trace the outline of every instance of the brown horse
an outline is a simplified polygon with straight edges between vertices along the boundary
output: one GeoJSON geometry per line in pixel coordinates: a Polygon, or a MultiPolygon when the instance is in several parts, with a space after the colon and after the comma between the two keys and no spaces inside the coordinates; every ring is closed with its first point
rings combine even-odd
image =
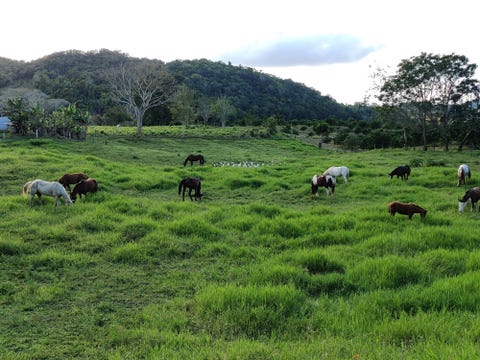
{"type": "Polygon", "coordinates": [[[77,195],[81,198],[82,195],[86,195],[88,193],[96,193],[98,189],[98,184],[96,180],[92,178],[88,178],[84,180],[82,180],[76,184],[71,194],[71,198],[72,202],[76,202],[77,195]]]}
{"type": "Polygon", "coordinates": [[[71,192],[70,185],[79,183],[81,180],[85,180],[88,179],[88,175],[81,173],[74,173],[70,174],[64,174],[58,181],[59,183],[63,185],[66,190],[67,188],[69,192],[71,192]]]}
{"type": "Polygon", "coordinates": [[[204,165],[205,161],[204,156],[199,154],[197,155],[191,154],[185,159],[184,164],[184,168],[187,164],[189,160],[192,167],[194,161],[200,161],[198,162],[202,165],[204,165]]]}
{"type": "Polygon", "coordinates": [[[416,213],[420,214],[421,218],[425,218],[427,211],[418,205],[414,203],[403,203],[395,201],[388,204],[388,211],[393,217],[397,212],[400,214],[404,215],[408,215],[408,217],[411,221],[412,216],[416,213]]]}
{"type": "Polygon", "coordinates": [[[193,200],[192,193],[193,189],[195,191],[194,198],[195,196],[195,201],[200,200],[202,199],[203,194],[201,194],[201,182],[200,178],[196,177],[186,177],[179,183],[178,192],[179,196],[182,192],[183,202],[185,199],[185,194],[187,187],[189,190],[188,194],[191,200],[192,202],[193,200]]]}

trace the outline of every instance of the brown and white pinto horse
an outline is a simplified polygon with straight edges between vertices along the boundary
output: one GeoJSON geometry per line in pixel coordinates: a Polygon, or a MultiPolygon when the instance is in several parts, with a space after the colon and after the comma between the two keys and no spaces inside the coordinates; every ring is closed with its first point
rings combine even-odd
{"type": "Polygon", "coordinates": [[[81,173],[73,173],[71,174],[64,174],[58,181],[59,183],[63,185],[66,190],[67,188],[69,192],[71,192],[70,185],[72,184],[76,184],[82,180],[84,180],[88,179],[88,175],[81,173]]]}
{"type": "Polygon", "coordinates": [[[314,175],[311,181],[311,186],[312,194],[315,194],[315,196],[318,196],[318,187],[321,186],[325,187],[326,193],[328,195],[333,195],[335,190],[336,183],[336,179],[334,176],[328,175],[323,176],[314,175]]]}
{"type": "Polygon", "coordinates": [[[408,217],[410,220],[415,213],[419,213],[421,217],[421,218],[425,218],[426,214],[427,214],[427,210],[414,203],[403,203],[395,201],[388,204],[388,212],[393,216],[397,213],[404,215],[408,215],[408,217]]]}
{"type": "Polygon", "coordinates": [[[466,164],[461,164],[458,169],[457,172],[457,177],[458,179],[457,186],[464,185],[466,185],[466,181],[467,177],[469,179],[471,178],[471,174],[469,166],[466,164]]]}
{"type": "Polygon", "coordinates": [[[468,190],[467,191],[463,197],[458,199],[459,203],[459,212],[463,212],[465,208],[467,203],[470,202],[471,204],[471,211],[475,211],[474,210],[476,206],[477,212],[479,211],[478,206],[478,202],[480,198],[480,187],[475,187],[468,190]]]}

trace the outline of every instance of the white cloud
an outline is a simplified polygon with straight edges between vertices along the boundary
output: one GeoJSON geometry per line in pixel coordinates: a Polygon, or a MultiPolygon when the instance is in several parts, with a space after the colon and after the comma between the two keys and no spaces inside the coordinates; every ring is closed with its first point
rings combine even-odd
{"type": "Polygon", "coordinates": [[[480,49],[477,45],[479,0],[460,0],[455,3],[445,0],[438,0],[434,3],[418,0],[294,0],[259,1],[255,0],[243,0],[239,2],[220,0],[185,0],[181,1],[121,0],[114,2],[93,0],[75,1],[53,0],[18,0],[2,2],[2,28],[9,31],[2,39],[0,57],[29,61],[59,51],[75,49],[85,51],[102,49],[118,50],[136,57],[156,58],[165,61],[205,58],[250,66],[271,74],[303,83],[346,103],[361,101],[370,84],[369,65],[375,64],[394,67],[403,59],[425,52],[444,54],[456,53],[467,56],[471,62],[480,64],[480,49]]]}
{"type": "Polygon", "coordinates": [[[222,60],[253,67],[258,66],[264,67],[277,66],[294,66],[319,65],[355,62],[363,58],[372,52],[378,49],[378,46],[365,45],[360,38],[346,34],[324,35],[319,35],[285,39],[281,39],[265,44],[257,44],[238,49],[237,50],[220,56],[222,60]]]}

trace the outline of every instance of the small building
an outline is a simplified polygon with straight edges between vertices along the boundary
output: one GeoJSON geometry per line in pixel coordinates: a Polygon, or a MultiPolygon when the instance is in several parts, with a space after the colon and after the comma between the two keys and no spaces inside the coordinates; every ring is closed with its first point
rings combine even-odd
{"type": "Polygon", "coordinates": [[[0,116],[0,132],[5,132],[9,130],[9,126],[11,126],[12,125],[10,119],[6,116],[0,116]]]}

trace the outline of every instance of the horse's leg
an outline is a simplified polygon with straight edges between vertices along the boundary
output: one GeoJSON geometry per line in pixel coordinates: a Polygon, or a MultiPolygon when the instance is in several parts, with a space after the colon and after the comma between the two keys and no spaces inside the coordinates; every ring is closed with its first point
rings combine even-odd
{"type": "Polygon", "coordinates": [[[54,198],[55,202],[55,206],[58,206],[59,202],[60,201],[58,196],[55,196],[54,198]]]}
{"type": "Polygon", "coordinates": [[[33,207],[33,203],[35,194],[31,194],[30,199],[30,207],[33,207]]]}
{"type": "Polygon", "coordinates": [[[184,185],[183,187],[182,196],[184,202],[185,200],[185,196],[186,188],[184,185]]]}
{"type": "Polygon", "coordinates": [[[37,193],[38,199],[39,204],[42,205],[43,205],[42,199],[42,195],[39,193],[37,193]]]}
{"type": "Polygon", "coordinates": [[[192,200],[193,202],[192,191],[194,189],[190,188],[188,194],[191,200],[191,202],[192,200]]]}

